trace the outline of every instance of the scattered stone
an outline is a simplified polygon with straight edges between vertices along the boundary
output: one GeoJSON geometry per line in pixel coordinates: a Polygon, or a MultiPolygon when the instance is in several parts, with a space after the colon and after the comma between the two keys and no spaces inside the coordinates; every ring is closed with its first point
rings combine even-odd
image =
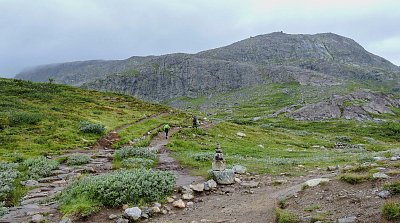
{"type": "Polygon", "coordinates": [[[253,181],[244,181],[240,183],[240,186],[244,188],[255,188],[259,186],[259,182],[253,181]]]}
{"type": "Polygon", "coordinates": [[[137,207],[132,207],[134,208],[129,208],[125,209],[124,214],[125,217],[130,220],[134,220],[134,221],[139,219],[140,218],[142,213],[141,209],[140,209],[137,207]]]}
{"type": "Polygon", "coordinates": [[[158,207],[155,206],[151,208],[151,212],[155,214],[158,213],[162,212],[160,211],[162,210],[158,207]]]}
{"type": "Polygon", "coordinates": [[[72,223],[71,219],[66,217],[64,217],[64,219],[63,217],[59,223],[72,223]]]}
{"type": "Polygon", "coordinates": [[[118,218],[118,216],[114,214],[110,214],[108,218],[111,220],[118,218]]]}
{"type": "Polygon", "coordinates": [[[187,202],[186,206],[189,207],[193,207],[194,203],[192,202],[187,202]]]}
{"type": "Polygon", "coordinates": [[[164,215],[168,213],[168,211],[164,209],[162,210],[162,214],[164,214],[164,215]]]}
{"type": "Polygon", "coordinates": [[[171,203],[175,201],[173,198],[169,197],[166,198],[166,199],[168,203],[171,203]]]}
{"type": "Polygon", "coordinates": [[[235,165],[235,167],[234,165],[232,169],[235,173],[240,174],[245,174],[247,170],[246,167],[245,167],[241,165],[235,165]]]}
{"type": "Polygon", "coordinates": [[[129,208],[128,204],[124,204],[122,207],[123,210],[125,210],[129,208]]]}
{"type": "Polygon", "coordinates": [[[246,134],[242,132],[237,132],[236,135],[240,137],[246,137],[246,134]]]}
{"type": "Polygon", "coordinates": [[[196,192],[203,192],[204,190],[204,183],[198,183],[200,184],[190,185],[190,187],[191,189],[196,192]]]}
{"type": "Polygon", "coordinates": [[[337,218],[337,223],[352,223],[356,222],[356,218],[357,220],[356,216],[348,216],[350,217],[346,217],[338,219],[337,218]]]}
{"type": "Polygon", "coordinates": [[[339,169],[339,167],[337,166],[328,166],[327,169],[327,171],[334,171],[339,169]]]}
{"type": "Polygon", "coordinates": [[[390,160],[392,161],[396,161],[400,160],[400,156],[393,156],[393,158],[392,156],[390,160]]]}
{"type": "Polygon", "coordinates": [[[216,182],[219,184],[227,185],[228,184],[233,184],[234,182],[235,175],[233,170],[229,169],[227,169],[223,171],[213,171],[213,176],[216,182]]]}
{"type": "Polygon", "coordinates": [[[24,186],[31,187],[36,186],[40,183],[38,181],[34,180],[29,180],[21,182],[22,185],[24,186]]]}
{"type": "Polygon", "coordinates": [[[235,177],[234,180],[236,183],[241,183],[241,180],[240,179],[235,177]]]}
{"type": "Polygon", "coordinates": [[[261,148],[263,149],[266,148],[264,146],[260,144],[260,145],[257,146],[261,148]]]}
{"type": "Polygon", "coordinates": [[[40,223],[45,222],[45,219],[43,215],[39,214],[34,214],[36,215],[33,215],[30,222],[33,223],[40,223]]]}
{"type": "Polygon", "coordinates": [[[354,168],[352,165],[346,165],[343,169],[343,171],[348,171],[354,168]]]}
{"type": "MultiPolygon", "coordinates": [[[[193,194],[193,191],[190,186],[182,186],[180,189],[180,190],[184,195],[186,193],[193,194]]],[[[176,197],[175,198],[176,200],[176,197]]]]}
{"type": "Polygon", "coordinates": [[[221,189],[222,192],[226,194],[229,193],[233,193],[235,190],[235,188],[231,187],[225,187],[221,189]]]}
{"type": "Polygon", "coordinates": [[[53,184],[67,184],[67,181],[63,179],[63,180],[54,181],[53,184]]]}
{"type": "Polygon", "coordinates": [[[217,183],[212,179],[210,180],[209,180],[204,184],[207,184],[210,189],[215,189],[217,187],[217,183]]]}
{"type": "Polygon", "coordinates": [[[37,181],[40,183],[46,183],[53,182],[61,179],[58,177],[45,177],[47,178],[42,178],[37,181]]]}
{"type": "Polygon", "coordinates": [[[49,195],[49,193],[47,192],[37,192],[39,193],[29,194],[23,197],[25,198],[22,199],[26,199],[24,200],[29,199],[36,198],[45,197],[49,195]]]}
{"type": "Polygon", "coordinates": [[[128,219],[120,218],[116,220],[116,223],[129,223],[129,220],[128,219]]]}
{"type": "Polygon", "coordinates": [[[280,185],[288,183],[288,181],[283,179],[281,180],[275,180],[271,183],[274,185],[280,185]]]}
{"type": "Polygon", "coordinates": [[[145,208],[145,210],[144,208],[141,214],[141,217],[147,219],[148,219],[150,214],[151,214],[150,211],[151,213],[151,209],[149,209],[145,208]]]}
{"type": "Polygon", "coordinates": [[[373,176],[374,179],[388,179],[391,178],[387,175],[383,173],[374,173],[373,176]]]}
{"type": "Polygon", "coordinates": [[[388,159],[385,157],[373,157],[373,160],[378,161],[383,161],[388,159]]]}
{"type": "Polygon", "coordinates": [[[386,190],[384,190],[376,194],[381,198],[386,199],[390,197],[391,194],[390,191],[386,190]]]}
{"type": "Polygon", "coordinates": [[[156,202],[154,202],[153,206],[154,204],[154,208],[155,207],[161,208],[162,205],[160,203],[156,202]]]}
{"type": "Polygon", "coordinates": [[[182,197],[182,199],[187,200],[191,200],[195,197],[194,196],[193,194],[186,193],[188,194],[183,194],[182,197]]]}
{"type": "Polygon", "coordinates": [[[312,179],[305,182],[304,185],[306,185],[310,187],[313,187],[319,185],[321,183],[329,182],[329,179],[325,178],[315,178],[317,179],[312,179]]]}
{"type": "Polygon", "coordinates": [[[172,205],[177,208],[185,208],[186,206],[183,200],[182,199],[178,199],[180,200],[174,201],[172,205]]]}

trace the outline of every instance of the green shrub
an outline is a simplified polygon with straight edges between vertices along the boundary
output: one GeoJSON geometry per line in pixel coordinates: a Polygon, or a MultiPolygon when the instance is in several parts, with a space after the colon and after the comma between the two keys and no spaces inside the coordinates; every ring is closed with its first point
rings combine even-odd
{"type": "Polygon", "coordinates": [[[0,162],[0,202],[5,201],[12,192],[14,189],[14,183],[15,179],[19,176],[19,172],[17,169],[19,164],[11,163],[0,162]]]}
{"type": "Polygon", "coordinates": [[[296,223],[300,222],[300,220],[296,215],[292,213],[287,210],[279,209],[281,208],[276,208],[276,222],[279,223],[296,223]]]}
{"type": "Polygon", "coordinates": [[[45,157],[38,157],[36,158],[32,158],[28,159],[23,162],[23,166],[27,167],[28,169],[28,173],[29,177],[33,179],[37,179],[41,177],[46,177],[51,175],[51,171],[57,169],[59,165],[59,163],[55,160],[48,159],[45,157]]]}
{"type": "Polygon", "coordinates": [[[85,164],[90,163],[91,159],[91,157],[85,154],[73,154],[69,156],[68,155],[67,161],[67,165],[72,166],[77,165],[81,165],[85,164]]]}
{"type": "Polygon", "coordinates": [[[400,192],[400,182],[398,179],[398,181],[391,183],[386,184],[384,185],[384,189],[388,190],[393,194],[399,194],[400,192]]]}
{"type": "Polygon", "coordinates": [[[155,162],[151,159],[143,158],[137,158],[132,157],[122,160],[122,166],[128,168],[147,168],[151,167],[154,163],[155,162]]]}
{"type": "Polygon", "coordinates": [[[93,123],[86,121],[81,121],[79,126],[79,130],[85,133],[89,133],[102,134],[105,130],[105,126],[101,124],[97,123],[93,123]]]}
{"type": "Polygon", "coordinates": [[[400,220],[400,203],[398,203],[393,201],[389,201],[385,203],[382,209],[382,214],[385,219],[390,220],[400,220]]]}
{"type": "Polygon", "coordinates": [[[0,218],[6,214],[8,213],[8,211],[6,207],[4,207],[4,202],[0,202],[0,218]]]}
{"type": "Polygon", "coordinates": [[[156,151],[152,151],[146,148],[140,147],[125,146],[125,147],[115,151],[114,156],[115,159],[118,160],[122,160],[130,157],[147,158],[152,159],[156,159],[157,157],[156,151]]]}
{"type": "Polygon", "coordinates": [[[339,176],[339,179],[345,182],[352,184],[358,184],[367,181],[371,179],[371,176],[367,174],[361,174],[363,175],[355,174],[343,174],[339,176]]]}
{"type": "Polygon", "coordinates": [[[64,214],[83,214],[79,208],[74,208],[76,205],[81,203],[88,204],[84,210],[92,209],[96,206],[102,205],[112,207],[118,206],[124,204],[142,204],[148,202],[158,201],[162,199],[173,191],[175,184],[175,175],[170,172],[149,170],[147,169],[131,169],[133,170],[117,171],[103,175],[89,176],[73,183],[64,190],[59,197],[61,208],[64,212],[64,214]]]}
{"type": "Polygon", "coordinates": [[[193,153],[189,155],[190,157],[191,158],[195,160],[195,161],[204,162],[208,162],[212,160],[213,160],[214,154],[213,152],[200,152],[198,153],[193,153]]]}
{"type": "Polygon", "coordinates": [[[25,124],[36,124],[42,120],[43,119],[43,115],[42,114],[26,112],[13,112],[8,115],[10,125],[13,126],[25,124]]]}

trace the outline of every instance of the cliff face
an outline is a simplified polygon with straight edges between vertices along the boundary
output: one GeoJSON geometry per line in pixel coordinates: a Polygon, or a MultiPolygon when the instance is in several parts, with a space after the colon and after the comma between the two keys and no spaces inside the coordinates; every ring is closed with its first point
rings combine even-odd
{"type": "Polygon", "coordinates": [[[332,33],[309,35],[293,35],[281,33],[273,33],[254,37],[237,42],[225,47],[205,51],[195,54],[173,54],[160,56],[134,57],[118,61],[91,61],[75,62],[42,66],[19,73],[16,78],[42,82],[46,81],[50,78],[54,78],[55,82],[95,89],[113,91],[134,95],[146,100],[157,101],[162,101],[183,96],[190,97],[214,93],[220,93],[267,82],[297,82],[304,85],[340,85],[349,80],[366,81],[377,83],[390,82],[400,85],[400,69],[386,60],[368,52],[353,40],[332,33]]]}

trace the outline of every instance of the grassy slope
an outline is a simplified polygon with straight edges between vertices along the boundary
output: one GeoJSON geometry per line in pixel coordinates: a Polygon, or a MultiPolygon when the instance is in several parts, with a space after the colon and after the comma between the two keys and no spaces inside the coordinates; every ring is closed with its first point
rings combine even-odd
{"type": "Polygon", "coordinates": [[[295,104],[312,103],[327,99],[333,94],[345,94],[362,88],[366,86],[352,83],[342,86],[328,86],[324,87],[302,86],[295,83],[289,84],[270,84],[262,85],[224,94],[215,95],[208,99],[204,98],[194,99],[182,98],[169,103],[179,103],[193,112],[198,109],[202,111],[198,115],[208,115],[211,119],[223,121],[211,129],[199,132],[195,130],[183,131],[174,138],[170,146],[175,152],[175,157],[185,165],[194,167],[194,172],[204,175],[209,168],[209,161],[196,161],[195,157],[208,152],[212,154],[216,143],[220,143],[224,149],[228,158],[227,162],[231,164],[240,163],[248,166],[251,171],[274,173],[278,173],[287,171],[302,172],[298,165],[303,165],[308,168],[356,162],[369,159],[374,155],[379,155],[379,151],[394,149],[400,147],[400,109],[393,109],[394,115],[385,114],[377,117],[387,119],[390,123],[361,122],[346,120],[332,120],[320,122],[297,121],[287,118],[283,115],[271,118],[264,117],[284,107],[295,104]],[[366,150],[356,150],[349,152],[334,149],[335,143],[340,141],[341,136],[351,137],[351,145],[363,144],[366,150]],[[237,136],[236,132],[244,132],[247,136],[243,138],[237,136]],[[321,149],[312,146],[323,146],[328,149],[321,149]],[[253,122],[254,117],[263,117],[253,122]]]}
{"type": "MultiPolygon", "coordinates": [[[[51,153],[61,153],[66,150],[90,145],[94,143],[101,135],[79,132],[79,121],[86,120],[105,125],[106,131],[110,131],[121,125],[132,123],[147,116],[168,111],[168,108],[160,105],[151,104],[140,101],[132,97],[118,94],[97,92],[84,90],[67,86],[44,83],[36,83],[7,79],[0,79],[0,128],[0,159],[5,160],[11,160],[13,157],[13,153],[19,153],[26,157],[46,154],[51,153]],[[33,124],[12,122],[13,118],[21,116],[32,118],[38,118],[39,121],[33,124]]],[[[142,127],[147,131],[152,128],[142,127]]]]}

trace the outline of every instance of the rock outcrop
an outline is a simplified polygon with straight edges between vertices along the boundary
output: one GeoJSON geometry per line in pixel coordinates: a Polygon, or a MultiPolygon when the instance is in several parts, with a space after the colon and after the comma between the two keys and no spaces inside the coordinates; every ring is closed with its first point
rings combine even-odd
{"type": "Polygon", "coordinates": [[[287,114],[288,116],[298,120],[304,120],[317,121],[336,118],[353,119],[361,121],[362,120],[372,120],[371,114],[393,114],[392,109],[393,107],[400,108],[400,99],[395,99],[386,94],[373,92],[361,91],[363,92],[355,92],[345,96],[338,96],[330,100],[308,105],[305,106],[293,111],[290,110],[287,114]]]}

